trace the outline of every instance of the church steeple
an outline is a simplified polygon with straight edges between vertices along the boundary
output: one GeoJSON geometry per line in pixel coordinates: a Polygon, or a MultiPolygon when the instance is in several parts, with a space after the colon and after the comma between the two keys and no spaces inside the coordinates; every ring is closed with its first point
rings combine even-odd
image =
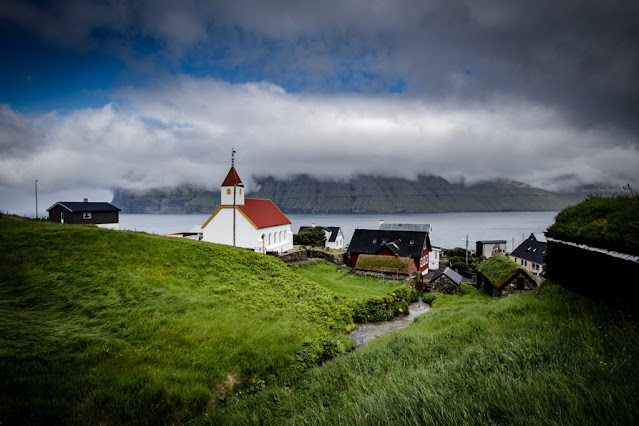
{"type": "Polygon", "coordinates": [[[228,173],[221,186],[221,205],[234,205],[234,192],[235,194],[235,205],[245,205],[244,198],[244,186],[234,166],[234,159],[235,151],[233,148],[232,155],[232,163],[231,168],[228,173]]]}

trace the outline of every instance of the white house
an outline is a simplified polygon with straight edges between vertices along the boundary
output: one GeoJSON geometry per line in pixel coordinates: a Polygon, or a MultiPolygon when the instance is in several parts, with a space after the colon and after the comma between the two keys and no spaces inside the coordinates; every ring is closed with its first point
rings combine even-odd
{"type": "MultiPolygon", "coordinates": [[[[339,249],[344,249],[344,236],[342,231],[340,227],[323,227],[325,234],[325,248],[334,249],[341,250],[339,249]]],[[[301,232],[305,229],[310,228],[307,226],[300,226],[298,233],[301,232]]],[[[314,223],[311,227],[315,227],[314,223]]]]}
{"type": "Polygon", "coordinates": [[[235,216],[235,246],[263,253],[270,251],[283,252],[293,248],[291,222],[272,201],[267,199],[245,198],[245,188],[234,167],[231,167],[221,186],[221,205],[202,226],[202,240],[210,242],[228,245],[233,245],[234,235],[233,224],[235,216]]]}

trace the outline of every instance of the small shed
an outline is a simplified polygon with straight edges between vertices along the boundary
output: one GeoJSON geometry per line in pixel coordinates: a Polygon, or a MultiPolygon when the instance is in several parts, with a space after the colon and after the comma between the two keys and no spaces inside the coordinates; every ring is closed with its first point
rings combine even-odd
{"type": "Polygon", "coordinates": [[[452,268],[447,267],[442,271],[433,276],[430,282],[431,291],[441,292],[442,293],[453,294],[458,292],[461,288],[462,276],[458,273],[451,269],[452,268]]]}
{"type": "Polygon", "coordinates": [[[85,198],[83,202],[57,202],[47,210],[49,213],[49,220],[53,222],[69,224],[93,224],[101,227],[113,229],[118,229],[119,223],[119,215],[120,209],[107,202],[90,202],[85,198]]]}
{"type": "Polygon", "coordinates": [[[533,290],[537,288],[537,283],[530,273],[518,265],[512,260],[502,255],[495,255],[477,267],[478,277],[478,286],[483,288],[485,292],[491,295],[499,297],[504,297],[510,294],[533,290]]]}

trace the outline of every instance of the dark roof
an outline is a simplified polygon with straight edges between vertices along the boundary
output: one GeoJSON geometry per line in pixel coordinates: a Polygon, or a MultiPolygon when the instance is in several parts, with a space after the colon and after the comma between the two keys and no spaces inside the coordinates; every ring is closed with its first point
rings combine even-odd
{"type": "Polygon", "coordinates": [[[380,230],[400,230],[411,231],[430,232],[430,224],[419,224],[397,223],[382,223],[379,227],[380,230]]]}
{"type": "Polygon", "coordinates": [[[444,270],[434,275],[430,281],[431,282],[432,282],[443,275],[447,276],[449,278],[457,284],[460,285],[462,281],[462,276],[453,270],[448,267],[447,266],[444,270]]]}
{"type": "Polygon", "coordinates": [[[537,241],[532,233],[531,236],[520,244],[510,255],[516,257],[540,264],[543,264],[543,254],[546,249],[547,244],[544,242],[537,241]]]}
{"type": "Polygon", "coordinates": [[[46,210],[49,211],[55,207],[56,205],[60,205],[72,212],[101,212],[116,211],[120,211],[120,209],[107,202],[58,202],[46,210]]]}
{"type": "MultiPolygon", "coordinates": [[[[325,230],[331,233],[329,239],[328,237],[328,242],[335,242],[338,235],[341,229],[340,227],[321,227],[325,230]]],[[[311,228],[308,226],[300,226],[298,233],[301,232],[306,229],[311,228]]]]}
{"type": "Polygon", "coordinates": [[[477,243],[484,244],[496,244],[507,243],[507,241],[505,240],[479,240],[481,241],[477,241],[477,243]]]}
{"type": "Polygon", "coordinates": [[[357,254],[377,254],[385,248],[402,257],[406,257],[417,258],[421,257],[425,245],[430,249],[430,242],[427,232],[409,231],[381,230],[355,229],[349,245],[349,252],[357,254]]]}

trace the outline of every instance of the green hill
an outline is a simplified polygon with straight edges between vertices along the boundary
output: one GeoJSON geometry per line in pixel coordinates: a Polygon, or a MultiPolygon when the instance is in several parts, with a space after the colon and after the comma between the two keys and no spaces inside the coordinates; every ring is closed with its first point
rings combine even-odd
{"type": "Polygon", "coordinates": [[[69,424],[180,423],[211,409],[226,398],[235,398],[234,389],[254,392],[274,382],[290,380],[310,365],[351,347],[351,340],[340,332],[352,324],[352,309],[347,299],[330,293],[274,258],[224,246],[130,232],[38,222],[0,214],[0,422],[4,424],[69,424]]]}
{"type": "MultiPolygon", "coordinates": [[[[499,180],[468,185],[460,183],[451,183],[441,177],[431,176],[420,176],[415,180],[359,175],[347,180],[322,180],[306,175],[300,175],[285,179],[270,177],[255,177],[256,188],[248,188],[250,197],[271,199],[286,213],[354,213],[377,212],[440,212],[463,211],[544,211],[559,210],[582,199],[581,195],[563,195],[549,192],[514,181],[499,180]]],[[[113,204],[121,208],[123,213],[210,213],[219,205],[219,190],[203,190],[188,185],[179,188],[152,190],[140,193],[122,190],[114,190],[113,204]]]]}

